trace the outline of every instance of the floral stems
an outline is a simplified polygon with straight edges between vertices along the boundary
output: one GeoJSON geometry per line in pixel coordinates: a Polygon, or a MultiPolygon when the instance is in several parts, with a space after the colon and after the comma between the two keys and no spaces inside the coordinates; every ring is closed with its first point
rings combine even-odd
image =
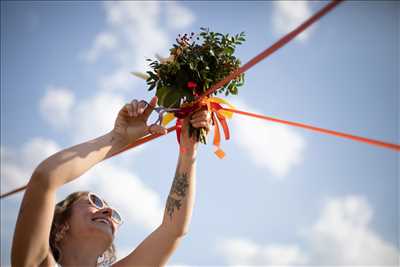
{"type": "Polygon", "coordinates": [[[207,142],[207,132],[206,128],[194,128],[191,124],[189,127],[189,135],[190,137],[194,136],[194,137],[197,142],[202,142],[200,143],[206,144],[207,142]]]}

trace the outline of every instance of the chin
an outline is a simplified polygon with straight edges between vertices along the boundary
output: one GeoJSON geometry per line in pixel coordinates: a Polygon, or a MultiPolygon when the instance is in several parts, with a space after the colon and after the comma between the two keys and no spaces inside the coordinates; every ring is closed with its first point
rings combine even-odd
{"type": "Polygon", "coordinates": [[[111,243],[112,243],[113,239],[114,239],[114,235],[110,226],[97,223],[92,223],[90,229],[91,227],[91,234],[92,234],[99,238],[106,240],[111,243]]]}

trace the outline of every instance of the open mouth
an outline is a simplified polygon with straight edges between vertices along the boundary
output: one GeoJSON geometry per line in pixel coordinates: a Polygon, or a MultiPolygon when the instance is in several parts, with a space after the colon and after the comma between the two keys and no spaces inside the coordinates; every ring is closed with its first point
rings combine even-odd
{"type": "Polygon", "coordinates": [[[112,232],[113,233],[114,233],[114,229],[112,224],[108,219],[102,218],[93,218],[92,221],[97,222],[108,225],[110,228],[112,232]]]}

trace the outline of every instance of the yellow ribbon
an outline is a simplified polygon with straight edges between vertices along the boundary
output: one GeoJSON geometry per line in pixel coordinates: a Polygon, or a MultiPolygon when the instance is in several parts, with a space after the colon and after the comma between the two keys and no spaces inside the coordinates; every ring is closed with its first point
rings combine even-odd
{"type": "MultiPolygon", "coordinates": [[[[213,141],[215,148],[214,152],[219,158],[223,158],[225,156],[225,152],[220,148],[220,133],[219,124],[220,122],[224,132],[226,140],[229,138],[229,130],[226,123],[226,119],[231,119],[233,115],[233,112],[222,110],[212,108],[212,103],[221,104],[225,105],[232,109],[236,109],[233,105],[226,100],[221,98],[215,97],[209,97],[202,100],[201,103],[202,106],[207,105],[208,111],[212,112],[212,118],[214,125],[214,141],[213,141]]],[[[164,115],[161,123],[165,128],[168,124],[175,119],[175,115],[169,112],[164,115]]],[[[184,106],[190,105],[189,103],[184,106]]]]}

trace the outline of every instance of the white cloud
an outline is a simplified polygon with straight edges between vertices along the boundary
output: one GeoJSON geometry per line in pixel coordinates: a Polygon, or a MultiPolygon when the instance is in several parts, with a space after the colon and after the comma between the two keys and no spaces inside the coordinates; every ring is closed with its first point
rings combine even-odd
{"type": "Polygon", "coordinates": [[[60,148],[56,142],[52,140],[43,138],[34,138],[29,141],[22,147],[20,157],[24,162],[25,165],[33,168],[37,166],[41,161],[60,150],[60,148]]]}
{"type": "MultiPolygon", "coordinates": [[[[153,190],[147,186],[135,175],[131,173],[125,168],[111,164],[110,162],[103,162],[98,164],[73,182],[68,184],[60,193],[65,196],[74,191],[86,189],[94,189],[101,193],[103,197],[111,202],[124,216],[127,222],[142,226],[147,229],[153,229],[161,223],[163,212],[159,195],[153,190]]],[[[51,155],[61,150],[60,148],[54,141],[41,138],[33,138],[19,149],[11,149],[1,146],[1,194],[21,186],[25,185],[29,180],[34,170],[41,162],[51,155]]]]}
{"type": "Polygon", "coordinates": [[[141,70],[147,66],[146,57],[153,57],[155,53],[166,53],[168,50],[168,42],[167,33],[160,22],[161,12],[160,3],[151,1],[145,2],[106,2],[105,7],[106,13],[110,28],[123,41],[123,45],[119,46],[120,53],[115,57],[119,59],[121,64],[141,70]]]}
{"type": "Polygon", "coordinates": [[[316,264],[351,264],[390,265],[399,264],[399,259],[400,255],[396,248],[383,240],[370,227],[373,212],[365,198],[358,196],[350,196],[340,199],[329,199],[320,217],[312,227],[310,233],[310,239],[312,250],[311,254],[316,264]]]}
{"type": "Polygon", "coordinates": [[[137,176],[122,168],[118,167],[118,168],[109,163],[104,162],[97,165],[91,174],[95,178],[91,180],[94,182],[103,196],[113,204],[124,216],[129,223],[133,223],[144,227],[147,229],[154,230],[162,221],[163,210],[161,207],[161,201],[159,195],[154,191],[143,183],[137,176]]]}
{"type": "Polygon", "coordinates": [[[118,41],[115,35],[111,33],[107,32],[101,32],[96,35],[96,36],[92,46],[85,54],[85,59],[90,63],[94,63],[102,53],[112,50],[117,47],[118,41]]]}
{"type": "Polygon", "coordinates": [[[107,14],[107,21],[113,25],[118,26],[122,26],[127,23],[133,23],[131,24],[140,23],[153,23],[154,19],[156,19],[160,12],[160,3],[153,1],[139,1],[135,2],[115,1],[110,2],[105,3],[107,14]]]}
{"type": "Polygon", "coordinates": [[[26,184],[29,180],[34,170],[41,161],[60,150],[59,146],[52,140],[41,138],[33,138],[26,143],[19,149],[13,149],[1,146],[1,192],[4,193],[26,184]]]}
{"type": "Polygon", "coordinates": [[[145,58],[153,57],[156,52],[162,54],[168,52],[167,34],[160,23],[160,3],[156,2],[134,2],[128,1],[124,2],[116,1],[105,3],[105,10],[109,29],[108,31],[119,40],[118,44],[111,55],[116,63],[115,70],[106,75],[99,77],[99,85],[102,90],[110,90],[126,92],[132,89],[136,80],[130,73],[132,71],[145,71],[148,67],[145,58]]]}
{"type": "Polygon", "coordinates": [[[217,243],[217,249],[230,265],[268,265],[272,264],[287,265],[293,264],[328,265],[398,265],[400,254],[396,247],[383,240],[370,228],[370,224],[373,213],[365,198],[358,196],[348,196],[346,197],[329,199],[326,203],[319,217],[316,221],[310,228],[303,232],[304,239],[307,249],[296,245],[287,245],[273,244],[261,245],[248,240],[239,238],[233,239],[227,239],[217,243]]]}
{"type": "Polygon", "coordinates": [[[241,239],[233,239],[225,240],[218,244],[218,250],[225,258],[228,263],[234,265],[272,265],[303,264],[307,262],[306,256],[302,254],[299,248],[295,246],[279,245],[272,245],[262,246],[249,240],[241,239]]]}
{"type": "Polygon", "coordinates": [[[70,116],[71,110],[75,102],[75,98],[73,92],[67,88],[50,86],[47,90],[45,94],[40,100],[39,106],[42,117],[54,127],[57,129],[63,128],[69,125],[70,120],[70,116]]]}
{"type": "MultiPolygon", "coordinates": [[[[235,132],[241,138],[235,138],[235,142],[240,146],[243,147],[255,164],[261,167],[267,168],[271,172],[278,178],[282,178],[295,166],[301,163],[306,143],[304,138],[293,129],[283,125],[246,116],[238,115],[234,115],[232,120],[235,132]]],[[[241,102],[235,105],[239,109],[255,113],[261,114],[263,113],[251,109],[241,102]]]]}
{"type": "MultiPolygon", "coordinates": [[[[308,1],[274,1],[273,3],[274,7],[272,17],[272,21],[273,29],[277,35],[282,36],[293,30],[312,15],[310,4],[308,1]]],[[[309,37],[310,31],[313,28],[309,28],[296,37],[297,40],[305,42],[309,37]]]]}
{"type": "Polygon", "coordinates": [[[121,68],[116,70],[111,73],[113,74],[103,76],[99,78],[98,83],[101,90],[106,91],[115,91],[113,92],[122,91],[128,91],[132,89],[138,80],[130,74],[131,69],[123,67],[121,68]]]}
{"type": "Polygon", "coordinates": [[[90,62],[94,62],[97,58],[101,57],[104,52],[109,51],[111,56],[116,64],[115,70],[107,74],[100,77],[98,81],[102,90],[110,90],[124,92],[131,90],[135,84],[136,79],[130,75],[130,71],[144,71],[149,69],[148,64],[145,60],[147,58],[153,58],[155,54],[159,54],[167,56],[169,47],[168,38],[167,27],[178,28],[186,27],[193,23],[194,17],[192,12],[177,2],[173,2],[163,3],[166,8],[161,8],[161,3],[153,1],[109,1],[104,4],[107,20],[107,30],[102,32],[97,35],[92,46],[86,56],[90,62]],[[160,19],[165,15],[167,22],[165,26],[160,19]]]}
{"type": "Polygon", "coordinates": [[[114,94],[105,92],[101,92],[93,97],[79,103],[74,111],[74,118],[76,118],[73,123],[73,142],[83,142],[100,136],[107,133],[113,129],[116,117],[120,109],[124,106],[125,102],[121,95],[114,94]]]}
{"type": "MultiPolygon", "coordinates": [[[[161,223],[163,212],[159,195],[154,191],[141,182],[139,178],[122,167],[117,167],[108,162],[102,162],[97,165],[75,181],[68,185],[68,190],[64,190],[65,195],[76,190],[85,188],[96,188],[106,199],[110,199],[113,205],[121,211],[129,222],[142,226],[148,229],[152,229],[161,223]]],[[[31,175],[40,162],[44,160],[51,155],[61,150],[60,148],[54,141],[42,138],[33,138],[22,146],[20,149],[11,149],[1,146],[1,188],[3,193],[25,184],[29,181],[31,175]]]]}
{"type": "Polygon", "coordinates": [[[181,5],[174,1],[169,1],[171,2],[165,2],[166,7],[167,21],[167,25],[172,28],[175,29],[179,29],[184,28],[189,26],[195,21],[195,17],[191,10],[181,5]]]}

